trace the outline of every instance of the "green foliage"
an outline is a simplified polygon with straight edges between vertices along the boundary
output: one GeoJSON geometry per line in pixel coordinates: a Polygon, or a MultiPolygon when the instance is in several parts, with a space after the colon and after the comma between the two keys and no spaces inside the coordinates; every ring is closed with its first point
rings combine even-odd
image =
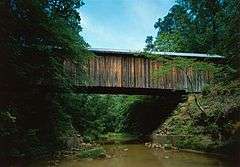
{"type": "Polygon", "coordinates": [[[133,96],[127,96],[121,95],[117,96],[111,95],[89,95],[67,94],[65,100],[68,103],[64,103],[64,108],[65,112],[69,114],[71,117],[74,128],[81,134],[83,135],[86,141],[96,140],[103,134],[110,132],[119,132],[123,131],[124,127],[124,119],[125,121],[129,105],[137,100],[137,97],[133,96]]]}
{"type": "MultiPolygon", "coordinates": [[[[76,94],[73,93],[69,94],[65,94],[64,100],[62,101],[64,114],[65,113],[71,117],[72,126],[77,131],[75,132],[81,134],[86,142],[90,142],[95,140],[99,140],[106,139],[106,137],[104,134],[123,134],[127,133],[132,134],[145,135],[151,133],[153,129],[157,127],[162,119],[158,118],[164,118],[170,113],[171,109],[164,107],[164,111],[158,112],[154,112],[164,105],[163,101],[168,101],[168,99],[163,99],[156,97],[133,96],[117,95],[98,95],[76,94]],[[161,102],[163,104],[158,104],[161,102]]],[[[107,138],[114,138],[117,140],[126,140],[130,137],[126,136],[108,136],[107,138]]],[[[69,130],[72,128],[66,128],[69,130]]],[[[67,127],[66,125],[63,127],[67,127]]]]}
{"type": "Polygon", "coordinates": [[[100,158],[105,157],[106,152],[105,151],[102,147],[96,147],[94,148],[87,148],[80,151],[77,155],[79,158],[94,158],[94,159],[96,158],[100,158]]]}
{"type": "Polygon", "coordinates": [[[134,134],[124,133],[116,133],[110,132],[106,134],[101,136],[100,138],[100,142],[102,141],[104,143],[124,143],[128,142],[135,141],[137,140],[137,136],[133,135],[134,134]]]}
{"type": "MultiPolygon", "coordinates": [[[[86,48],[88,45],[79,34],[81,30],[79,11],[78,10],[83,4],[82,0],[29,0],[0,1],[0,50],[1,54],[0,61],[0,90],[1,94],[0,101],[0,156],[23,156],[34,157],[53,152],[64,147],[62,139],[66,136],[70,137],[80,133],[88,142],[97,139],[103,134],[110,132],[131,132],[141,135],[149,134],[162,120],[158,116],[164,119],[169,115],[172,108],[165,108],[158,103],[164,100],[152,97],[146,98],[139,96],[82,95],[73,93],[74,81],[68,70],[63,65],[67,62],[74,64],[77,68],[77,77],[80,83],[85,83],[84,66],[89,54],[86,48]],[[154,112],[162,106],[163,114],[154,112]],[[140,112],[148,110],[152,112],[140,112]]],[[[216,51],[226,56],[233,67],[237,67],[239,53],[237,49],[239,30],[235,23],[239,23],[237,0],[212,3],[182,0],[179,5],[175,5],[164,19],[157,22],[155,26],[159,31],[155,42],[151,36],[146,40],[149,51],[176,51],[209,52],[216,51]],[[225,23],[224,19],[229,19],[230,23],[225,23]],[[220,24],[222,26],[214,26],[220,24]]],[[[183,121],[174,117],[177,127],[170,121],[174,133],[197,134],[210,134],[210,137],[215,139],[219,134],[224,137],[224,142],[220,142],[223,147],[233,139],[228,137],[228,133],[233,133],[230,129],[236,122],[234,115],[239,109],[239,86],[229,85],[220,86],[214,91],[210,88],[205,90],[206,98],[201,99],[203,104],[207,106],[209,111],[206,120],[198,119],[201,113],[193,112],[197,107],[191,104],[190,111],[196,120],[187,119],[183,121]],[[211,98],[217,96],[216,100],[211,98]],[[223,99],[228,96],[228,100],[223,99]]],[[[165,66],[160,73],[166,73],[172,66],[184,70],[188,68],[199,71],[213,70],[212,65],[189,59],[174,59],[166,62],[165,66]]],[[[103,153],[102,147],[81,152],[79,157],[97,157],[103,153]]],[[[201,141],[194,138],[191,143],[197,143],[201,141]]],[[[201,139],[208,143],[207,139],[203,137],[201,139]]],[[[124,136],[113,136],[119,138],[124,136]]]]}
{"type": "Polygon", "coordinates": [[[174,68],[183,72],[187,75],[190,70],[193,72],[201,73],[202,72],[208,72],[214,74],[214,73],[218,73],[220,70],[220,68],[217,68],[217,65],[205,61],[201,61],[194,59],[178,57],[171,59],[159,58],[157,59],[164,63],[163,64],[162,68],[157,71],[154,72],[155,75],[160,77],[160,76],[168,74],[173,68],[174,68]]]}
{"type": "Polygon", "coordinates": [[[146,46],[145,50],[148,51],[152,51],[154,49],[153,38],[152,36],[147,36],[146,41],[145,39],[146,46]]]}
{"type": "MultiPolygon", "coordinates": [[[[81,29],[78,8],[83,4],[81,0],[58,0],[60,1],[51,0],[43,1],[39,0],[35,1],[17,0],[10,1],[5,0],[0,3],[0,37],[1,62],[0,67],[0,90],[2,94],[0,99],[1,131],[1,137],[0,141],[1,151],[6,156],[17,155],[9,153],[13,148],[19,156],[23,155],[32,157],[41,153],[50,152],[62,147],[59,138],[65,135],[70,135],[73,131],[70,118],[64,111],[62,103],[64,100],[63,92],[71,92],[73,82],[64,68],[64,61],[74,62],[78,67],[79,71],[82,71],[84,63],[88,54],[86,47],[87,45],[79,34],[81,29]]],[[[81,78],[84,78],[82,73],[81,78]]]]}
{"type": "Polygon", "coordinates": [[[182,104],[169,119],[167,119],[161,128],[163,132],[165,129],[168,134],[180,135],[186,135],[186,137],[178,141],[177,142],[177,146],[181,148],[187,148],[200,150],[205,151],[219,152],[223,152],[233,154],[238,151],[239,146],[240,132],[240,128],[239,124],[240,120],[240,96],[239,81],[234,81],[227,84],[226,83],[222,83],[209,86],[208,89],[200,99],[199,99],[201,103],[206,111],[206,117],[203,119],[201,116],[201,112],[197,110],[196,104],[192,102],[191,97],[189,99],[186,103],[182,104]],[[192,117],[188,116],[191,112],[192,117]]]}
{"type": "Polygon", "coordinates": [[[156,38],[154,42],[154,46],[155,50],[159,51],[172,52],[178,52],[185,51],[187,50],[187,46],[184,40],[179,33],[174,33],[164,32],[160,34],[156,37],[156,38]]]}
{"type": "Polygon", "coordinates": [[[189,85],[190,85],[189,90],[189,91],[194,92],[194,84],[193,84],[195,79],[193,76],[193,74],[207,74],[213,77],[209,78],[213,81],[216,78],[223,76],[222,67],[213,63],[208,62],[206,61],[202,61],[194,59],[178,57],[174,58],[163,58],[161,57],[159,58],[155,56],[154,59],[163,63],[163,65],[160,69],[153,71],[152,75],[153,75],[154,78],[159,78],[169,74],[174,69],[179,72],[183,73],[185,76],[189,85]]]}
{"type": "Polygon", "coordinates": [[[198,135],[200,136],[196,136],[186,137],[187,138],[182,137],[180,141],[179,139],[176,144],[176,145],[178,148],[189,149],[204,151],[209,151],[207,152],[214,151],[216,144],[212,139],[207,136],[198,135]]]}
{"type": "MultiPolygon", "coordinates": [[[[239,59],[240,57],[239,52],[239,48],[238,44],[240,39],[239,36],[240,29],[239,4],[239,0],[225,0],[221,1],[215,0],[211,1],[205,0],[201,1],[187,0],[178,0],[176,4],[172,7],[167,15],[162,19],[158,19],[154,26],[158,31],[158,33],[155,39],[151,41],[151,51],[163,51],[184,52],[207,53],[216,53],[225,56],[229,66],[239,71],[239,59]]],[[[146,48],[148,48],[149,44],[148,42],[146,48]]]]}

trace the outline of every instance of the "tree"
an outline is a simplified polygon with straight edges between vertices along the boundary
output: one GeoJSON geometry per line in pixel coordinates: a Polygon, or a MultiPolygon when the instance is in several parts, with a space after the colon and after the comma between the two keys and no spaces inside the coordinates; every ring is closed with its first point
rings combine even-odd
{"type": "Polygon", "coordinates": [[[182,36],[178,33],[172,33],[164,32],[159,34],[154,42],[154,46],[156,51],[174,52],[182,52],[188,50],[184,40],[182,36]]]}
{"type": "Polygon", "coordinates": [[[188,15],[187,10],[182,6],[177,4],[177,5],[172,6],[168,13],[163,19],[159,18],[158,21],[154,24],[154,28],[157,29],[158,29],[158,35],[160,35],[160,33],[164,33],[168,32],[169,33],[173,33],[177,31],[178,30],[182,30],[187,27],[190,23],[190,19],[188,15]]]}
{"type": "Polygon", "coordinates": [[[0,44],[1,59],[0,70],[0,87],[4,97],[1,94],[0,105],[0,110],[2,119],[15,118],[12,127],[16,128],[14,133],[2,133],[2,131],[6,131],[4,122],[1,121],[1,135],[6,134],[1,137],[1,150],[7,154],[12,155],[12,150],[17,150],[21,153],[33,155],[40,152],[31,152],[35,146],[42,150],[54,151],[59,145],[59,137],[68,131],[68,124],[70,120],[63,109],[62,102],[64,98],[64,93],[70,93],[73,83],[66,70],[64,70],[64,61],[74,62],[80,71],[88,54],[86,48],[87,44],[79,34],[81,29],[79,12],[76,10],[83,4],[81,0],[39,0],[35,1],[19,0],[5,0],[0,2],[0,37],[1,35],[0,44]],[[62,120],[69,121],[63,124],[62,120]],[[33,137],[37,139],[32,141],[33,137]],[[11,147],[15,144],[15,148],[11,147]]]}
{"type": "MultiPolygon", "coordinates": [[[[159,19],[154,25],[154,27],[159,30],[157,36],[153,42],[155,48],[161,48],[158,50],[165,51],[205,53],[213,53],[225,56],[226,58],[227,64],[229,67],[239,71],[239,45],[240,21],[239,12],[240,6],[238,0],[222,0],[224,1],[216,0],[211,1],[205,0],[200,1],[190,0],[178,0],[176,5],[172,7],[167,15],[163,19],[159,19]]],[[[238,74],[233,77],[239,77],[239,73],[234,74],[238,74]]]]}
{"type": "Polygon", "coordinates": [[[221,34],[217,37],[219,38],[219,43],[216,49],[217,51],[218,52],[225,56],[226,58],[227,65],[234,69],[238,71],[234,77],[239,79],[240,73],[240,55],[239,51],[240,47],[239,42],[240,44],[240,2],[237,0],[224,0],[223,3],[224,10],[222,10],[218,13],[217,24],[219,27],[219,34],[221,34]]]}
{"type": "Polygon", "coordinates": [[[151,36],[147,36],[146,41],[145,39],[146,45],[146,46],[145,50],[148,51],[153,51],[154,50],[153,37],[151,36]]]}

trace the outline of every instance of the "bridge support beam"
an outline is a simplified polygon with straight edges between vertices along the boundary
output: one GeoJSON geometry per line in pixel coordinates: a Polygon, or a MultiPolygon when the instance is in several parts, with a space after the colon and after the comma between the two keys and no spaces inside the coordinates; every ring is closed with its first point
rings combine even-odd
{"type": "Polygon", "coordinates": [[[139,88],[121,87],[111,87],[93,86],[76,86],[74,92],[77,93],[102,94],[114,94],[139,95],[148,95],[159,96],[164,95],[169,96],[174,95],[172,96],[181,95],[179,96],[187,94],[186,91],[182,90],[163,89],[155,88],[139,88]]]}

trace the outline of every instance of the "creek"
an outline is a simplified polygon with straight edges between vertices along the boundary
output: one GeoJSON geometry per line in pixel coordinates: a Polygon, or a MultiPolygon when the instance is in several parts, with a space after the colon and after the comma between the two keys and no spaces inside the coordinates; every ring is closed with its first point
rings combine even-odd
{"type": "MultiPolygon", "coordinates": [[[[192,153],[179,151],[175,150],[156,150],[150,149],[141,144],[128,144],[126,145],[108,145],[104,146],[109,156],[103,159],[71,159],[59,161],[58,164],[59,167],[235,167],[239,166],[235,162],[222,158],[217,157],[212,155],[192,153]]],[[[31,167],[44,167],[51,166],[48,161],[36,161],[29,165],[31,167]]]]}

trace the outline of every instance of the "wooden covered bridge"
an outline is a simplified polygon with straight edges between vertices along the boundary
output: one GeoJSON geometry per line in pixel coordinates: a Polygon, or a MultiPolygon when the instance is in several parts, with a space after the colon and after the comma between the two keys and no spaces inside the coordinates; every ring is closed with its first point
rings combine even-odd
{"type": "MultiPolygon", "coordinates": [[[[210,79],[210,75],[208,72],[204,73],[196,73],[189,69],[189,76],[191,77],[193,89],[192,89],[186,75],[182,72],[174,68],[173,68],[169,74],[160,78],[154,77],[153,72],[161,68],[163,64],[161,62],[152,60],[145,57],[140,57],[136,56],[137,52],[126,51],[122,50],[104,49],[88,49],[95,54],[94,58],[90,59],[87,65],[86,70],[88,78],[88,82],[84,84],[80,84],[76,78],[76,89],[79,91],[84,91],[92,93],[122,94],[156,95],[164,93],[179,92],[179,93],[186,92],[201,92],[204,86],[210,79]]],[[[191,58],[202,59],[207,59],[211,61],[219,61],[222,57],[218,55],[199,54],[189,53],[160,52],[159,52],[155,54],[162,56],[182,57],[191,58]]],[[[72,68],[72,72],[74,72],[78,69],[72,68]]]]}

